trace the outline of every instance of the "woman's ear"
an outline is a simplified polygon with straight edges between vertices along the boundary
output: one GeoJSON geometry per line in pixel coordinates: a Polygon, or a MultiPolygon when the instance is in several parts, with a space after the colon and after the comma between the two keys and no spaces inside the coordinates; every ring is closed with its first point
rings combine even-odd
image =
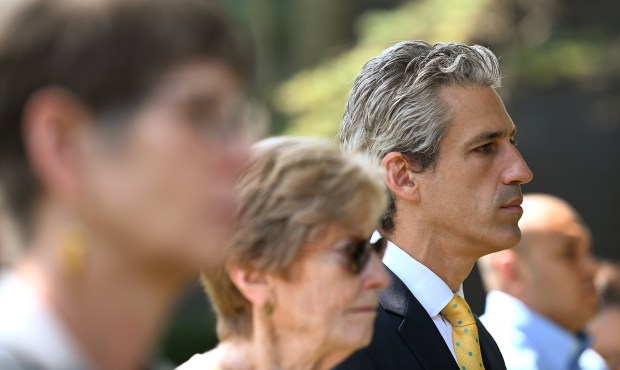
{"type": "Polygon", "coordinates": [[[270,298],[270,280],[265,272],[254,270],[250,268],[244,268],[232,263],[227,263],[227,270],[232,282],[246,299],[256,306],[262,307],[270,298]]]}
{"type": "Polygon", "coordinates": [[[385,171],[385,182],[390,191],[397,196],[406,200],[414,202],[420,199],[418,179],[416,173],[411,170],[409,163],[402,153],[398,152],[390,152],[381,160],[381,166],[385,171]]]}
{"type": "Polygon", "coordinates": [[[79,170],[78,162],[83,155],[83,144],[80,139],[81,130],[88,119],[88,115],[81,102],[69,92],[61,88],[49,87],[38,91],[30,97],[24,108],[23,131],[25,147],[33,169],[39,180],[48,191],[64,198],[69,199],[75,195],[79,182],[77,174],[79,170]]]}

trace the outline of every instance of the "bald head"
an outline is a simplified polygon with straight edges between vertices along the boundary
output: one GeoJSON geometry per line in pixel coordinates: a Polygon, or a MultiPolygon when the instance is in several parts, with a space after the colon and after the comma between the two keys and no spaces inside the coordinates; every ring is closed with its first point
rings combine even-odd
{"type": "Polygon", "coordinates": [[[545,194],[529,194],[524,196],[524,200],[522,206],[524,213],[519,222],[519,226],[523,235],[523,239],[517,246],[518,248],[527,249],[528,247],[527,235],[544,232],[566,232],[574,236],[587,228],[581,217],[573,207],[566,201],[557,197],[545,194]]]}
{"type": "Polygon", "coordinates": [[[590,231],[574,208],[564,200],[547,194],[532,194],[524,196],[523,206],[524,213],[519,223],[523,239],[511,250],[506,250],[486,256],[480,261],[480,270],[486,288],[503,291],[522,301],[529,307],[571,331],[577,331],[596,313],[597,301],[593,283],[593,277],[595,266],[590,251],[590,231]]]}

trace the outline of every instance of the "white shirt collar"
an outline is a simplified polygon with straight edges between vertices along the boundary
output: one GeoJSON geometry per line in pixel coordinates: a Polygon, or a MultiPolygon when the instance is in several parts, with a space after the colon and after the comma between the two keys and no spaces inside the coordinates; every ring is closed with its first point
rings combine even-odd
{"type": "MultiPolygon", "coordinates": [[[[430,317],[434,317],[440,314],[441,310],[452,300],[454,294],[445,282],[430,269],[412,257],[391,241],[388,241],[387,248],[383,260],[384,263],[395,275],[399,277],[428,313],[430,317]]],[[[462,284],[456,293],[464,299],[462,284]]],[[[378,239],[381,235],[376,231],[372,236],[371,241],[378,239]]]]}

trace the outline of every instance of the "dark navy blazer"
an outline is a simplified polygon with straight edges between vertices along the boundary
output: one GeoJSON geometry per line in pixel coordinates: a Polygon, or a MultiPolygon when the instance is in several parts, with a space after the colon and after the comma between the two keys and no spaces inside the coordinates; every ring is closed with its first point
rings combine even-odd
{"type": "MultiPolygon", "coordinates": [[[[451,352],[432,319],[420,303],[398,277],[388,269],[391,279],[391,284],[379,292],[379,305],[375,322],[373,338],[369,346],[356,352],[350,357],[334,369],[339,370],[423,370],[460,370],[451,352]]],[[[483,362],[486,370],[507,370],[499,348],[493,338],[476,317],[483,362]]]]}

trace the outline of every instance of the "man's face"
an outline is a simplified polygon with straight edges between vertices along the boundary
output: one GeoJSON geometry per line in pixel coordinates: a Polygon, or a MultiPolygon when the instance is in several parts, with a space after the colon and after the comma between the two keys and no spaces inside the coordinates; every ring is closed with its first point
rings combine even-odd
{"type": "MultiPolygon", "coordinates": [[[[524,234],[522,244],[526,248],[518,257],[521,272],[523,276],[523,301],[530,307],[570,331],[575,332],[582,329],[586,322],[596,314],[598,303],[597,295],[593,281],[596,266],[590,251],[590,235],[588,230],[576,217],[572,210],[563,208],[550,208],[546,217],[525,220],[522,226],[524,234]]],[[[525,212],[535,212],[529,205],[529,201],[527,197],[524,206],[525,212]]]]}
{"type": "Polygon", "coordinates": [[[197,61],[172,70],[161,79],[152,92],[130,117],[111,146],[99,133],[92,136],[95,140],[88,161],[84,199],[90,227],[107,236],[110,243],[121,246],[127,258],[134,258],[155,265],[172,265],[193,270],[206,267],[215,260],[229,233],[235,204],[233,190],[236,178],[247,157],[249,143],[237,126],[243,100],[240,80],[226,65],[206,61],[197,61]]]}
{"type": "Polygon", "coordinates": [[[515,127],[501,100],[492,88],[473,86],[447,86],[440,89],[440,94],[450,111],[451,125],[441,143],[438,161],[435,168],[429,168],[420,174],[420,190],[423,215],[433,233],[444,238],[444,244],[453,245],[455,255],[468,255],[473,258],[514,246],[520,239],[519,220],[522,214],[520,184],[529,182],[533,176],[514,144],[515,127]]]}

